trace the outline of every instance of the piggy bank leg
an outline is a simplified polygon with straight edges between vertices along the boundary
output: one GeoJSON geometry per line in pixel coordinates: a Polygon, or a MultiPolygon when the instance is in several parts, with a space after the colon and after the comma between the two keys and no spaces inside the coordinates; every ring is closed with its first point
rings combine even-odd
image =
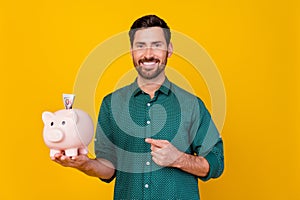
{"type": "Polygon", "coordinates": [[[78,149],[76,148],[71,148],[73,149],[69,149],[65,150],[65,155],[70,157],[73,156],[77,156],[78,154],[78,149]]]}
{"type": "Polygon", "coordinates": [[[88,154],[88,149],[84,147],[85,148],[80,148],[79,151],[80,154],[84,154],[84,155],[88,154]]]}
{"type": "Polygon", "coordinates": [[[50,157],[54,157],[55,154],[60,153],[62,152],[59,150],[54,149],[50,149],[50,157]]]}

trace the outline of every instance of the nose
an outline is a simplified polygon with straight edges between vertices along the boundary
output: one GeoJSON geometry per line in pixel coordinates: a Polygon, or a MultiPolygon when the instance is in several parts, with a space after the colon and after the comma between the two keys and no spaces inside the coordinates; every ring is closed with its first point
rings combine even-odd
{"type": "Polygon", "coordinates": [[[53,129],[51,130],[45,134],[45,138],[49,141],[52,142],[56,143],[54,142],[59,142],[63,140],[64,135],[62,131],[59,129],[53,129]]]}
{"type": "Polygon", "coordinates": [[[153,51],[152,47],[147,47],[145,50],[144,56],[147,58],[153,57],[153,51]]]}

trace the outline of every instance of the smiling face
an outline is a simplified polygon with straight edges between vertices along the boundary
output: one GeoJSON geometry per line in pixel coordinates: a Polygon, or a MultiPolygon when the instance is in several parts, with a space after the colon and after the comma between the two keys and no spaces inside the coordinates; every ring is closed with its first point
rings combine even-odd
{"type": "Polygon", "coordinates": [[[168,57],[170,57],[173,51],[171,42],[168,46],[166,41],[164,33],[162,28],[158,27],[152,27],[148,28],[141,29],[135,32],[133,43],[131,48],[131,52],[133,60],[134,65],[138,73],[138,78],[140,78],[148,80],[152,80],[161,77],[165,77],[164,71],[167,61],[168,57]]]}

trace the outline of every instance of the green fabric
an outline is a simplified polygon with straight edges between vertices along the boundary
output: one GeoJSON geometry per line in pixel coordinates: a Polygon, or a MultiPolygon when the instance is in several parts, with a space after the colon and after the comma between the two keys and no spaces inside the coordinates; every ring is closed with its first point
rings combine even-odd
{"type": "Polygon", "coordinates": [[[99,115],[95,141],[95,153],[98,158],[104,158],[112,162],[116,169],[115,175],[109,180],[102,180],[108,182],[116,177],[114,197],[116,199],[199,199],[198,182],[198,178],[205,181],[210,179],[218,177],[222,174],[224,166],[223,151],[223,143],[207,109],[201,100],[193,95],[183,90],[166,79],[163,85],[156,92],[154,98],[150,99],[150,96],[142,91],[138,86],[136,81],[130,85],[120,89],[108,95],[103,99],[99,115]],[[169,141],[178,149],[189,154],[204,156],[208,161],[210,165],[210,169],[209,174],[205,177],[198,177],[185,172],[175,168],[163,167],[158,166],[152,161],[150,153],[150,145],[145,142],[146,137],[157,139],[164,139],[169,141]]]}

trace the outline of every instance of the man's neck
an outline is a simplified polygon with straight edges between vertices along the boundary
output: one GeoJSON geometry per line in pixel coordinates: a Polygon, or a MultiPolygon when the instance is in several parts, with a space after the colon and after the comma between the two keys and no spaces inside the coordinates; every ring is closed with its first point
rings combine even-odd
{"type": "Polygon", "coordinates": [[[138,76],[137,82],[139,87],[146,93],[150,95],[151,99],[154,97],[155,93],[161,86],[165,80],[166,77],[163,73],[162,75],[157,77],[154,79],[149,80],[147,79],[143,79],[142,77],[138,76]]]}

